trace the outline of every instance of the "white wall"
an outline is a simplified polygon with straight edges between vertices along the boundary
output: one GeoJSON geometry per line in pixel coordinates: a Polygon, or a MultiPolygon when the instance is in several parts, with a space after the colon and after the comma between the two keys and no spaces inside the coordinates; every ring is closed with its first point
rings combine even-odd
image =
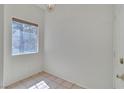
{"type": "Polygon", "coordinates": [[[116,5],[115,6],[115,13],[114,28],[114,49],[115,53],[114,60],[114,68],[115,68],[114,70],[115,74],[114,72],[115,78],[115,87],[118,88],[122,88],[123,90],[124,86],[124,82],[120,79],[116,78],[116,76],[117,74],[121,76],[122,75],[124,74],[124,65],[119,63],[120,59],[121,58],[123,57],[124,59],[124,6],[123,4],[119,5],[120,4],[116,5]]]}
{"type": "Polygon", "coordinates": [[[112,83],[113,81],[112,76],[113,72],[112,53],[112,28],[113,10],[112,5],[56,5],[56,7],[55,11],[51,12],[46,12],[46,22],[45,31],[45,51],[44,49],[45,57],[45,70],[64,79],[71,81],[78,84],[79,85],[86,88],[113,88],[113,84],[112,83]]]}
{"type": "Polygon", "coordinates": [[[3,18],[4,14],[3,9],[3,5],[0,5],[0,89],[2,87],[3,75],[3,30],[4,32],[3,25],[3,18]]]}
{"type": "Polygon", "coordinates": [[[43,53],[43,43],[44,39],[43,35],[44,27],[44,11],[36,6],[32,5],[5,5],[4,14],[4,46],[4,86],[8,85],[17,81],[25,78],[30,76],[31,75],[36,73],[42,71],[43,67],[43,59],[42,61],[43,53]],[[32,22],[40,24],[39,25],[39,33],[40,37],[39,48],[39,53],[35,54],[22,55],[18,56],[12,56],[11,53],[11,33],[12,35],[11,27],[11,23],[12,17],[15,17],[32,22]]]}

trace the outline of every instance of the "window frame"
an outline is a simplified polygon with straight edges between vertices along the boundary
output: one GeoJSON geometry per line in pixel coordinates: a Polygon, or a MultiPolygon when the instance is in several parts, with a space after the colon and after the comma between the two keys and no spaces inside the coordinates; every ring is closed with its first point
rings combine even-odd
{"type": "Polygon", "coordinates": [[[12,38],[13,34],[12,36],[13,33],[11,33],[11,55],[14,56],[25,55],[29,54],[28,55],[39,53],[39,28],[38,24],[35,24],[35,23],[24,20],[23,20],[19,18],[12,17],[11,22],[11,32],[13,32],[13,27],[12,29],[13,21],[14,21],[24,24],[33,25],[31,26],[36,26],[37,28],[37,50],[34,52],[26,52],[28,53],[24,52],[26,53],[20,53],[22,52],[14,54],[13,53],[13,48],[12,50],[13,44],[12,45],[13,42],[13,38],[12,40],[13,36],[12,38]]]}

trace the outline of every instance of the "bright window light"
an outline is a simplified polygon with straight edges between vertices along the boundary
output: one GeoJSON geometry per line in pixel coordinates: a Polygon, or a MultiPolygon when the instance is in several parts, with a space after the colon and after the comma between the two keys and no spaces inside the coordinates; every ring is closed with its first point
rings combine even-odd
{"type": "Polygon", "coordinates": [[[38,51],[38,25],[31,23],[18,19],[13,19],[12,22],[12,55],[17,55],[28,54],[37,53],[38,51]]]}
{"type": "Polygon", "coordinates": [[[30,87],[29,89],[49,89],[50,87],[43,81],[40,82],[30,87]]]}

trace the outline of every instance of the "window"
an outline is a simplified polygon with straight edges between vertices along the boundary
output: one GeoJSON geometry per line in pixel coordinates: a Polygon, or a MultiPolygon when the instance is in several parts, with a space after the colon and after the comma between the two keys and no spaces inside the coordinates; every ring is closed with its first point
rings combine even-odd
{"type": "Polygon", "coordinates": [[[16,18],[12,18],[12,55],[19,55],[26,54],[37,53],[38,51],[38,25],[33,23],[32,23],[22,20],[16,18]]]}

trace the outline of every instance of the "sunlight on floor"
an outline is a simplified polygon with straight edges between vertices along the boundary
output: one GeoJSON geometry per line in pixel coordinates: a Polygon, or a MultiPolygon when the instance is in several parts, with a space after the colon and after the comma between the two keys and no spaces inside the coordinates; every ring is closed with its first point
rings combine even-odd
{"type": "Polygon", "coordinates": [[[43,81],[42,81],[38,83],[29,88],[30,89],[49,89],[50,87],[43,81]]]}

